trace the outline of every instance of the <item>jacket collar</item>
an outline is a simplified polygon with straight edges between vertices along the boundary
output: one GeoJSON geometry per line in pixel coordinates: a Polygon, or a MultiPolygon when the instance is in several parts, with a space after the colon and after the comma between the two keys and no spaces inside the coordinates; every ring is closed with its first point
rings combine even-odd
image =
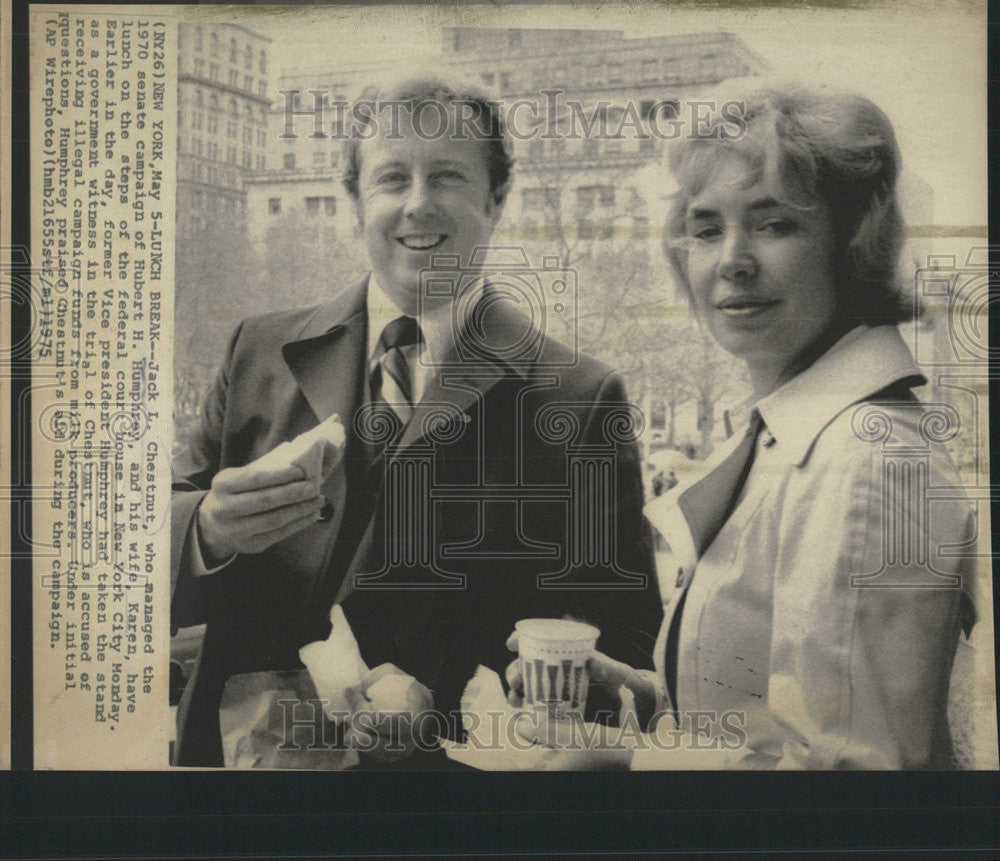
{"type": "MultiPolygon", "coordinates": [[[[465,325],[462,336],[436,368],[436,373],[401,438],[398,450],[422,439],[450,414],[457,416],[469,410],[497,383],[504,378],[526,378],[536,360],[514,350],[526,342],[541,344],[541,335],[531,327],[531,322],[497,291],[487,286],[465,325]]],[[[368,276],[360,284],[316,308],[293,339],[282,347],[283,356],[316,416],[320,421],[337,412],[346,425],[354,408],[362,402],[366,345],[368,276]],[[346,367],[357,367],[356,373],[336,372],[346,367]]]]}
{"type": "Polygon", "coordinates": [[[333,300],[318,307],[306,321],[294,339],[283,345],[282,354],[312,410],[321,422],[336,412],[347,427],[353,410],[361,400],[361,374],[337,372],[333,369],[348,367],[356,360],[361,361],[366,328],[365,302],[367,278],[361,284],[336,296],[333,300]]]}
{"type": "Polygon", "coordinates": [[[800,466],[805,463],[818,436],[843,411],[896,382],[906,379],[912,386],[926,383],[897,327],[889,325],[871,327],[863,324],[848,332],[808,368],[755,404],[777,444],[775,450],[788,463],[800,466]]]}

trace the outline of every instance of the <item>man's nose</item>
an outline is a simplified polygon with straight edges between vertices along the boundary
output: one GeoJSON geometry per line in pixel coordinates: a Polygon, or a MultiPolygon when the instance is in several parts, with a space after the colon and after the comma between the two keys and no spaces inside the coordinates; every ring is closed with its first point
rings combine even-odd
{"type": "Polygon", "coordinates": [[[435,193],[431,183],[424,177],[415,177],[411,183],[405,203],[405,215],[412,217],[419,217],[423,215],[436,213],[437,207],[435,193]]]}
{"type": "Polygon", "coordinates": [[[757,266],[751,243],[746,231],[739,229],[734,229],[727,232],[722,245],[718,267],[719,276],[731,281],[738,281],[749,280],[756,274],[757,266]]]}

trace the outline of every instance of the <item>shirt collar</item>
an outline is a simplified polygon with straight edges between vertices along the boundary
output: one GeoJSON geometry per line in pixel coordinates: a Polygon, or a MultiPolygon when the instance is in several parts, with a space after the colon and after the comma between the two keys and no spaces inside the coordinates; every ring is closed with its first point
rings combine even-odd
{"type": "MultiPolygon", "coordinates": [[[[418,321],[431,362],[438,363],[444,362],[454,345],[455,333],[460,321],[452,319],[456,307],[453,302],[427,311],[419,317],[418,321]]],[[[369,276],[367,296],[368,330],[368,357],[373,356],[379,338],[384,328],[393,320],[405,315],[379,285],[374,273],[369,276]]],[[[476,305],[475,295],[469,295],[460,305],[466,312],[476,305]]],[[[468,289],[475,294],[481,293],[484,284],[481,279],[468,289]]]]}
{"type": "Polygon", "coordinates": [[[890,325],[873,326],[861,325],[847,333],[809,367],[756,404],[767,427],[777,443],[775,451],[781,450],[783,459],[800,466],[806,461],[815,440],[826,426],[844,410],[896,382],[910,378],[918,378],[917,385],[926,382],[897,328],[890,325]]]}

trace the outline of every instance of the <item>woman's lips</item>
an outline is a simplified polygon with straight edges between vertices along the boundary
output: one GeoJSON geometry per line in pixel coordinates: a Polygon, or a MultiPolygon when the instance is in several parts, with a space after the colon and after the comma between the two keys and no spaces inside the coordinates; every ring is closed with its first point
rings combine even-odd
{"type": "Polygon", "coordinates": [[[725,299],[715,305],[717,309],[728,317],[741,318],[749,318],[762,313],[780,304],[780,300],[773,300],[753,298],[725,299]]]}

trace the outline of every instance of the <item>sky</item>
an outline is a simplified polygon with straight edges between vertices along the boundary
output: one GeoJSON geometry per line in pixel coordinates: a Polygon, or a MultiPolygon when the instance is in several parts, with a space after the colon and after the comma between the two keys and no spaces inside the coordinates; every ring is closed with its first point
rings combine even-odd
{"type": "MultiPolygon", "coordinates": [[[[934,194],[934,222],[940,225],[977,225],[986,224],[986,3],[932,0],[905,0],[876,8],[832,8],[732,9],[700,3],[699,8],[654,3],[510,6],[484,5],[437,6],[243,7],[240,21],[271,37],[272,81],[280,68],[320,66],[329,61],[364,61],[386,52],[400,58],[437,52],[441,26],[518,27],[566,27],[623,30],[628,36],[663,35],[717,31],[733,32],[772,66],[776,74],[850,88],[872,98],[893,120],[906,167],[932,186],[934,194]]],[[[227,18],[226,6],[207,13],[227,18]]]]}

